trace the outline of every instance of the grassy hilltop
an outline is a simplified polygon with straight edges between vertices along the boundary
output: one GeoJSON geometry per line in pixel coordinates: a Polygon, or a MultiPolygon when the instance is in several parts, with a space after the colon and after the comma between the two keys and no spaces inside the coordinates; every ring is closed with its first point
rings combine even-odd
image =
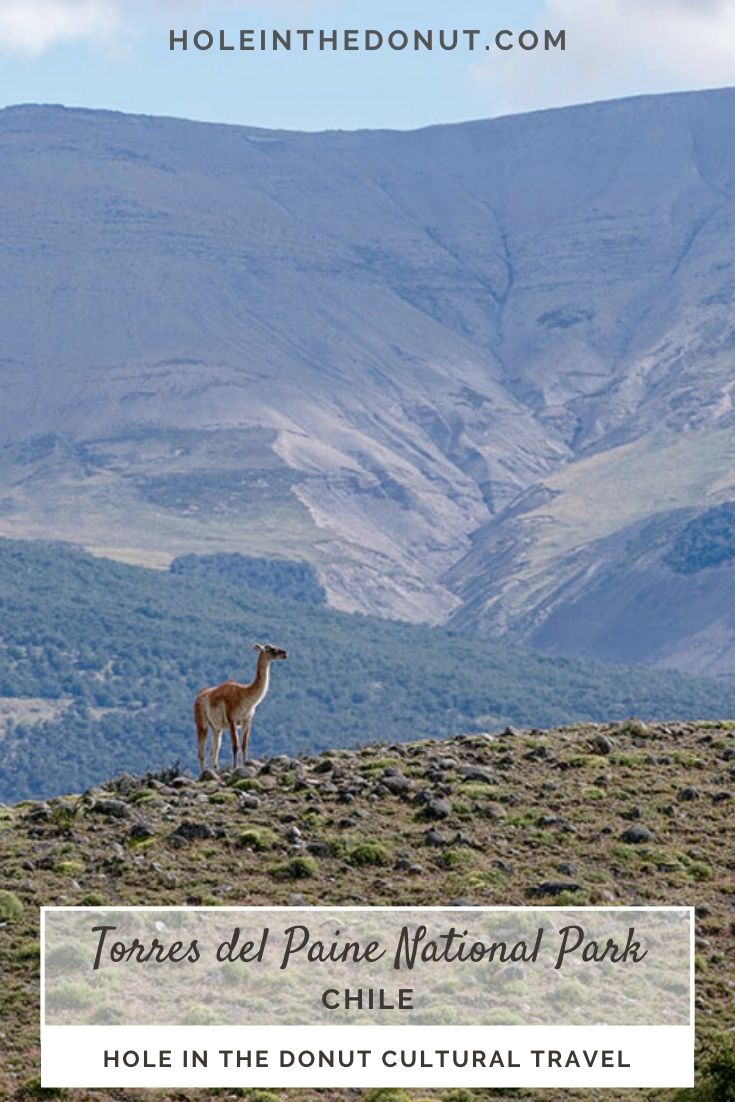
{"type": "MultiPolygon", "coordinates": [[[[726,1052],[735,1028],[735,856],[732,843],[732,784],[735,773],[735,725],[676,723],[652,726],[633,720],[622,726],[577,726],[546,731],[509,731],[495,738],[479,735],[350,750],[327,750],[316,757],[254,760],[238,772],[202,782],[172,770],[141,776],[125,775],[80,795],[0,807],[0,1018],[0,1097],[30,1100],[43,1097],[38,1088],[38,905],[179,904],[520,904],[558,905],[663,903],[697,906],[697,1019],[700,1083],[699,1092],[620,1092],[627,1102],[728,1102],[734,1095],[735,1054],[726,1052]]],[[[279,1092],[165,1092],[166,1100],[251,1097],[254,1102],[276,1102],[279,1092]]],[[[118,1099],[121,1092],[65,1092],[70,1102],[118,1099]]],[[[399,1102],[411,1092],[369,1091],[362,1102],[399,1102]]],[[[507,1097],[556,1101],[560,1093],[517,1091],[507,1097]]],[[[473,1102],[470,1092],[433,1094],[437,1102],[473,1102]]],[[[614,1092],[575,1092],[580,1099],[613,1102],[614,1092]]],[[[357,1097],[358,1091],[323,1093],[334,1100],[357,1097]]],[[[310,1098],[309,1092],[293,1092],[293,1100],[310,1098]]]]}

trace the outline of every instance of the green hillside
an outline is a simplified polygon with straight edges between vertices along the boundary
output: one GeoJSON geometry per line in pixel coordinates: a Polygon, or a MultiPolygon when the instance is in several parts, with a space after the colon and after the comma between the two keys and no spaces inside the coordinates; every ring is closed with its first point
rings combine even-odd
{"type": "Polygon", "coordinates": [[[253,755],[310,752],[383,740],[398,741],[487,730],[509,723],[532,727],[625,716],[707,718],[735,716],[735,688],[669,673],[623,669],[553,657],[449,632],[347,614],[262,594],[217,576],[164,573],[102,560],[65,545],[0,540],[0,736],[3,746],[0,800],[45,796],[82,788],[120,771],[143,771],[180,760],[184,766],[195,767],[192,702],[197,689],[229,677],[250,681],[254,665],[253,640],[270,640],[289,649],[291,659],[274,670],[272,688],[255,721],[251,747],[253,755]]]}

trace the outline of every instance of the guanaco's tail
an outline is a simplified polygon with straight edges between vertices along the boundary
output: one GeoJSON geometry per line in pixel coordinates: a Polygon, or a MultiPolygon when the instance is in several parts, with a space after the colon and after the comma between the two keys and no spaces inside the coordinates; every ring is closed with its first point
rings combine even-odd
{"type": "Polygon", "coordinates": [[[194,716],[197,732],[200,736],[202,734],[206,735],[208,726],[206,717],[205,700],[205,690],[202,690],[197,696],[194,703],[194,716]]]}

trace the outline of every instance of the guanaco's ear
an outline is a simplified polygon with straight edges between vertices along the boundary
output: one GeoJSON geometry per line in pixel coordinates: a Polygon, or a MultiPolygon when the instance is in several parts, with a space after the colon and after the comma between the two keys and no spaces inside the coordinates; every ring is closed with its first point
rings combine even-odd
{"type": "Polygon", "coordinates": [[[257,652],[262,653],[265,649],[264,645],[259,643],[254,643],[252,649],[257,652]]]}

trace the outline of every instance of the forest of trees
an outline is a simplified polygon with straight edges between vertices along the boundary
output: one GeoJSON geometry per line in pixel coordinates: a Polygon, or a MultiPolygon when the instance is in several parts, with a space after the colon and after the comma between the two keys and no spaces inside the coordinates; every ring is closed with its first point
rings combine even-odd
{"type": "Polygon", "coordinates": [[[622,718],[635,713],[645,717],[712,718],[735,715],[735,688],[668,672],[625,669],[547,656],[500,642],[478,640],[446,631],[331,611],[326,607],[256,591],[215,571],[159,572],[97,559],[70,546],[0,540],[0,698],[49,698],[59,702],[57,719],[32,725],[15,722],[4,729],[0,800],[74,792],[121,771],[143,771],[179,761],[193,771],[196,757],[191,705],[198,689],[229,677],[250,681],[255,665],[254,640],[272,641],[289,649],[289,661],[274,669],[271,692],[255,719],[251,754],[296,753],[384,740],[400,741],[497,728],[507,723],[538,727],[574,721],[622,718]]]}

